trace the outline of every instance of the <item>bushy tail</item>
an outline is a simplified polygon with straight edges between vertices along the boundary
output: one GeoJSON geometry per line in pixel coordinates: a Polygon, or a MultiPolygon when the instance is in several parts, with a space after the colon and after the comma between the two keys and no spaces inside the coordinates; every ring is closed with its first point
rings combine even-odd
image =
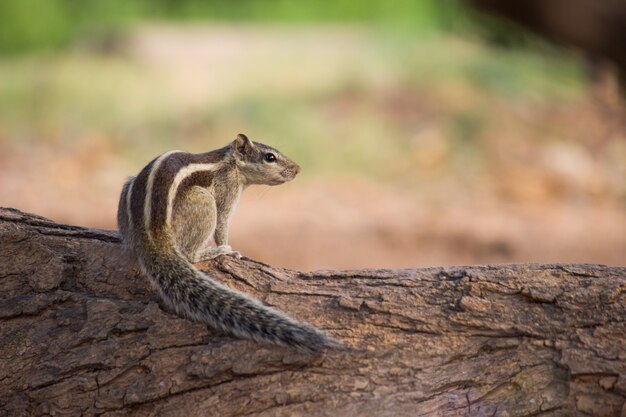
{"type": "Polygon", "coordinates": [[[298,322],[286,315],[241,292],[232,289],[212,279],[197,269],[189,262],[177,254],[161,254],[150,256],[140,256],[143,268],[158,289],[162,298],[179,314],[189,319],[207,324],[239,337],[288,346],[310,353],[317,353],[328,347],[341,347],[339,343],[312,326],[298,322]]]}

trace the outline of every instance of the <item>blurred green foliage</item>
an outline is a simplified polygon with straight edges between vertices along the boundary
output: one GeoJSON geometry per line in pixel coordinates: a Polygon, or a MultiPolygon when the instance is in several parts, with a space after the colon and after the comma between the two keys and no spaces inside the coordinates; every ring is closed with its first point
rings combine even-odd
{"type": "MultiPolygon", "coordinates": [[[[313,172],[341,170],[364,172],[380,177],[405,177],[405,172],[445,172],[443,164],[462,171],[466,179],[484,163],[493,137],[501,137],[504,103],[511,103],[521,115],[575,99],[582,91],[583,72],[577,60],[562,52],[536,54],[536,41],[516,28],[471,14],[460,0],[373,0],[369,1],[219,0],[0,0],[0,53],[15,55],[0,62],[0,144],[33,143],[72,147],[80,143],[106,143],[110,152],[136,161],[174,147],[198,151],[220,145],[235,132],[244,131],[269,139],[313,172]],[[205,26],[201,31],[181,29],[174,43],[157,43],[148,48],[139,41],[132,52],[97,54],[62,50],[65,45],[86,42],[88,52],[121,34],[122,45],[126,28],[143,21],[189,22],[238,22],[254,24],[205,26]],[[347,31],[325,23],[358,23],[347,31]],[[215,54],[219,41],[229,46],[229,54],[215,54]],[[279,31],[256,23],[283,24],[279,31]],[[183,48],[192,45],[180,56],[171,52],[183,48]],[[26,53],[44,50],[60,50],[56,53],[26,53]],[[318,152],[333,149],[320,158],[318,152]]],[[[506,123],[506,131],[524,131],[525,125],[513,118],[506,123]]],[[[528,136],[542,138],[541,126],[528,136]]]]}
{"type": "Polygon", "coordinates": [[[450,15],[459,5],[459,1],[451,0],[441,2],[437,0],[371,0],[364,2],[349,0],[311,0],[307,1],[285,0],[77,0],[0,0],[0,53],[15,53],[26,51],[58,49],[78,39],[113,35],[132,23],[142,20],[187,21],[197,20],[284,23],[334,22],[377,23],[422,30],[429,30],[443,26],[450,15]]]}

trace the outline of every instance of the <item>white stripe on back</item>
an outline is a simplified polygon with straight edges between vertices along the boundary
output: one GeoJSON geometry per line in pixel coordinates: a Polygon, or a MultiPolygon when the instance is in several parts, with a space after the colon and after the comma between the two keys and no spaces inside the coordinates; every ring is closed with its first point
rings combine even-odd
{"type": "Polygon", "coordinates": [[[200,163],[190,164],[182,168],[176,175],[168,191],[168,196],[166,212],[166,224],[170,227],[172,215],[174,199],[177,193],[178,188],[184,179],[197,172],[202,171],[214,171],[222,165],[221,161],[216,163],[200,163]]]}
{"type": "Polygon", "coordinates": [[[165,153],[158,157],[154,163],[149,174],[147,181],[144,205],[144,227],[146,232],[149,239],[152,239],[152,232],[150,228],[151,218],[151,213],[152,191],[155,177],[158,170],[160,166],[166,158],[175,153],[182,152],[174,150],[165,153]]]}

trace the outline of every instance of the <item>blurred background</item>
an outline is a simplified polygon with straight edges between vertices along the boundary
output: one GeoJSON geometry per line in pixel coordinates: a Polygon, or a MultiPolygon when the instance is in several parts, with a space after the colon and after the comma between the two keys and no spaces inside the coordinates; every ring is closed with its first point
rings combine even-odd
{"type": "Polygon", "coordinates": [[[224,146],[240,132],[276,147],[301,164],[303,172],[295,182],[278,187],[253,187],[246,191],[231,224],[231,245],[245,255],[278,266],[302,269],[418,266],[514,262],[588,262],[624,265],[626,257],[626,120],[618,92],[616,70],[594,55],[574,47],[561,47],[506,20],[490,17],[462,1],[421,0],[371,1],[216,0],[0,1],[0,206],[13,207],[67,223],[115,230],[117,199],[126,176],[134,175],[156,155],[172,149],[201,152],[224,146]]]}

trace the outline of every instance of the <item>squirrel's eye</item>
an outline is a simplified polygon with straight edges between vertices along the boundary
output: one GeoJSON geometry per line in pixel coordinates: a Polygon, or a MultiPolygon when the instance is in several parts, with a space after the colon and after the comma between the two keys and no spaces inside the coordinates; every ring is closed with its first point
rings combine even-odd
{"type": "Polygon", "coordinates": [[[265,161],[270,162],[275,162],[276,160],[276,156],[272,153],[266,153],[264,156],[265,161]]]}

